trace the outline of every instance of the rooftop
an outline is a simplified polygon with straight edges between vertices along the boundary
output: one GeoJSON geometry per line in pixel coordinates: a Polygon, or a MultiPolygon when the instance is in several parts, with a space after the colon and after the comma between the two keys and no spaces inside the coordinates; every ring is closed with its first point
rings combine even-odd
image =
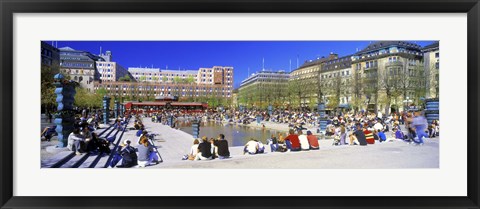
{"type": "Polygon", "coordinates": [[[422,48],[422,51],[427,51],[437,49],[439,48],[439,41],[437,41],[433,43],[422,48]]]}
{"type": "Polygon", "coordinates": [[[417,44],[409,42],[403,41],[379,41],[372,43],[362,50],[361,50],[354,54],[361,54],[366,53],[371,51],[375,51],[380,49],[387,48],[395,46],[399,46],[411,49],[415,49],[420,50],[421,46],[417,44]]]}

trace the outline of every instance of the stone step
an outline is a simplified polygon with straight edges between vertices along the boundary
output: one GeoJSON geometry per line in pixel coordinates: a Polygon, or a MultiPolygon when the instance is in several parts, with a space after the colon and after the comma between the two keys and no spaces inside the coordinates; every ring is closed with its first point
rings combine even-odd
{"type": "MultiPolygon", "coordinates": [[[[104,168],[108,167],[107,163],[111,161],[111,155],[108,155],[104,156],[97,156],[97,159],[88,167],[93,168],[104,168]]],[[[118,132],[116,133],[116,137],[113,143],[110,145],[111,153],[113,153],[113,150],[117,148],[122,141],[123,140],[123,136],[127,126],[129,125],[130,121],[129,119],[125,125],[124,125],[122,133],[118,136],[117,137],[118,132]]]]}
{"type": "MultiPolygon", "coordinates": [[[[82,163],[79,167],[84,168],[96,168],[98,164],[98,166],[102,167],[105,165],[107,158],[108,160],[109,155],[105,155],[104,153],[98,153],[100,154],[91,156],[82,163]],[[104,158],[106,159],[103,161],[101,160],[104,158]],[[103,163],[103,166],[102,163],[100,162],[104,162],[103,163]]],[[[120,136],[117,136],[118,134],[118,130],[116,134],[115,133],[116,138],[113,143],[115,143],[120,140],[120,136]]],[[[111,150],[114,146],[111,145],[111,150]]]]}
{"type": "Polygon", "coordinates": [[[105,166],[109,158],[109,155],[107,155],[105,156],[100,158],[96,164],[95,164],[94,168],[105,168],[105,166]]]}
{"type": "Polygon", "coordinates": [[[103,155],[103,158],[107,158],[109,157],[105,155],[102,153],[98,153],[100,154],[91,155],[86,159],[85,160],[82,164],[77,167],[82,168],[90,168],[95,167],[99,160],[103,155]]]}
{"type": "Polygon", "coordinates": [[[68,161],[61,166],[59,167],[62,168],[74,168],[75,166],[77,167],[79,166],[79,162],[82,162],[86,160],[90,155],[89,153],[84,153],[80,155],[76,155],[68,161]]]}
{"type": "Polygon", "coordinates": [[[75,156],[75,153],[72,151],[64,151],[58,153],[51,158],[48,159],[41,162],[41,167],[44,168],[57,168],[61,166],[75,156]]]}

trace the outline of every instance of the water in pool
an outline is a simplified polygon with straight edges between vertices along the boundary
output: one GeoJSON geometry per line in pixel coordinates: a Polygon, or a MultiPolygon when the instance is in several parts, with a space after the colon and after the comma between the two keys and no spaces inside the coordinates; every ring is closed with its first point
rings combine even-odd
{"type": "MultiPolygon", "coordinates": [[[[220,134],[224,134],[226,139],[229,143],[230,146],[244,146],[249,139],[254,138],[264,143],[266,143],[267,138],[270,138],[271,134],[278,134],[277,131],[268,130],[264,130],[261,128],[257,128],[247,127],[242,125],[230,124],[224,124],[216,122],[210,121],[208,122],[202,122],[200,129],[200,137],[205,136],[209,138],[216,138],[220,134]]],[[[192,135],[193,129],[190,121],[185,121],[180,124],[180,130],[181,130],[192,135]]]]}

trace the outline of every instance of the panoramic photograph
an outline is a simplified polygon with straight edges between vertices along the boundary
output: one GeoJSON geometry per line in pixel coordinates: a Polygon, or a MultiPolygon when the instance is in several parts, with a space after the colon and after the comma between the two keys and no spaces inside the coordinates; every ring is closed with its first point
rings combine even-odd
{"type": "Polygon", "coordinates": [[[440,124],[439,103],[439,40],[289,41],[70,41],[41,40],[41,111],[40,144],[41,168],[205,169],[439,169],[440,124]]]}

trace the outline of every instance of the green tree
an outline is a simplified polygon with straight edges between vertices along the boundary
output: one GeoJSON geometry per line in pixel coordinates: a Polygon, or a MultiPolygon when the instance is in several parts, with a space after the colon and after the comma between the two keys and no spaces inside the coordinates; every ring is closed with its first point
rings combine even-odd
{"type": "Polygon", "coordinates": [[[120,81],[130,82],[132,80],[130,76],[126,75],[124,76],[119,78],[119,82],[120,81]]]}
{"type": "Polygon", "coordinates": [[[174,79],[174,83],[180,83],[181,82],[181,78],[179,76],[175,76],[174,79]]]}
{"type": "Polygon", "coordinates": [[[41,69],[41,106],[45,108],[47,108],[52,107],[56,105],[56,99],[54,81],[54,75],[58,73],[58,69],[53,68],[46,66],[42,66],[41,69]]]}
{"type": "Polygon", "coordinates": [[[189,75],[186,80],[187,80],[187,83],[190,84],[194,83],[195,81],[194,77],[192,76],[194,75],[189,75]]]}
{"type": "Polygon", "coordinates": [[[169,79],[165,76],[163,76],[162,79],[163,82],[167,82],[168,80],[169,79]]]}

